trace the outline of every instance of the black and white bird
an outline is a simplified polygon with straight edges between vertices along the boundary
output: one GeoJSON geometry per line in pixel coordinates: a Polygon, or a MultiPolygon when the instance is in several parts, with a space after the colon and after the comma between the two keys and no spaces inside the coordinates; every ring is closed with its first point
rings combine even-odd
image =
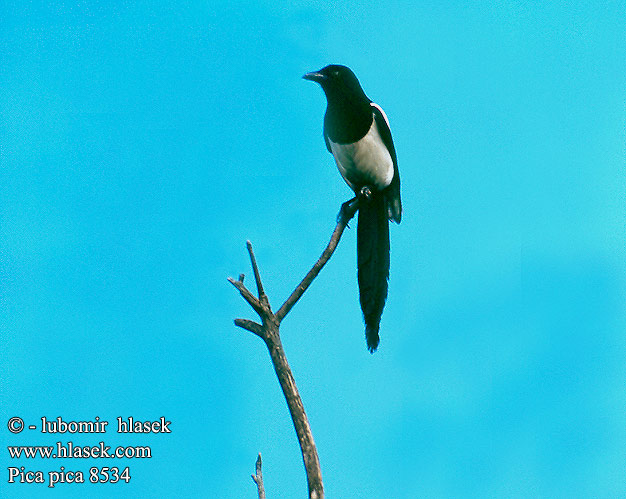
{"type": "Polygon", "coordinates": [[[357,254],[358,277],[360,301],[366,327],[367,348],[373,353],[379,345],[379,324],[387,296],[390,259],[389,220],[400,223],[402,211],[400,192],[400,181],[395,150],[387,118],[382,109],[367,97],[354,73],[347,66],[329,65],[318,71],[307,73],[302,78],[319,83],[325,93],[327,101],[323,133],[327,149],[332,153],[342,176],[358,197],[357,254]]]}

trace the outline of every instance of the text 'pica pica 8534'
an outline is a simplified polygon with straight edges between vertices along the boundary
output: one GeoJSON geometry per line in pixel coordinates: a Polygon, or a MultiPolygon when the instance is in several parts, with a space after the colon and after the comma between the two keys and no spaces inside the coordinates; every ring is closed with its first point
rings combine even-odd
{"type": "Polygon", "coordinates": [[[307,73],[303,78],[319,83],[325,93],[327,101],[323,133],[327,149],[333,155],[341,175],[355,193],[358,200],[357,253],[358,277],[360,301],[366,327],[367,348],[374,353],[379,343],[379,324],[387,296],[390,259],[389,220],[400,223],[402,211],[400,192],[400,181],[395,150],[387,118],[382,109],[367,97],[354,73],[347,66],[329,65],[318,71],[307,73]]]}

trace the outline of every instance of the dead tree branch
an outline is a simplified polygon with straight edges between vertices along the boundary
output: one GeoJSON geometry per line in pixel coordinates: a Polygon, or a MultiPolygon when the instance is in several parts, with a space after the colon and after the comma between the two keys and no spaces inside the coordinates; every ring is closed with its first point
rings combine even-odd
{"type": "Polygon", "coordinates": [[[261,454],[259,453],[257,458],[256,463],[255,475],[251,475],[252,479],[257,486],[258,494],[258,499],[265,499],[265,492],[263,483],[262,470],[262,465],[261,454]]]}
{"type": "MultiPolygon", "coordinates": [[[[274,368],[287,403],[299,442],[306,472],[310,499],[323,499],[324,495],[319,459],[308,420],[281,342],[279,331],[281,322],[310,285],[333,254],[345,228],[358,209],[358,202],[354,199],[343,204],[334,231],[328,244],[321,256],[297,287],[276,313],[272,312],[268,297],[264,291],[258,267],[251,243],[247,240],[247,247],[256,283],[258,296],[256,297],[244,286],[244,275],[240,273],[239,280],[228,278],[244,299],[255,311],[261,319],[261,324],[248,319],[235,319],[235,325],[251,332],[263,339],[268,349],[274,368]]],[[[252,477],[257,485],[260,499],[266,497],[262,483],[260,454],[257,463],[257,475],[252,477]]]]}

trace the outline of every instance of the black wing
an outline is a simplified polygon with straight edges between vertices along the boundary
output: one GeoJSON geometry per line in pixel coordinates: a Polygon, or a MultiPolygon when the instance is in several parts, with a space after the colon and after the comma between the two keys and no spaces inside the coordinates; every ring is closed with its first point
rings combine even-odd
{"type": "Polygon", "coordinates": [[[328,136],[326,130],[326,126],[324,122],[323,135],[324,139],[328,152],[330,152],[332,155],[332,152],[329,141],[328,136]]]}
{"type": "Polygon", "coordinates": [[[372,102],[371,105],[378,131],[384,144],[387,148],[392,158],[394,169],[394,175],[391,184],[384,190],[387,203],[387,209],[389,218],[399,224],[401,220],[402,210],[400,190],[400,180],[396,154],[387,118],[383,110],[376,104],[372,102]]]}

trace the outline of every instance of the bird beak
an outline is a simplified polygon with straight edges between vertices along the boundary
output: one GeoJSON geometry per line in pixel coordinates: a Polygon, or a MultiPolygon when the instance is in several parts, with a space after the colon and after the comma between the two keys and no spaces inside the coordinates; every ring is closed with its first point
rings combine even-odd
{"type": "Polygon", "coordinates": [[[303,78],[304,79],[316,82],[321,84],[321,83],[327,79],[326,75],[316,71],[312,72],[310,72],[304,75],[303,78]]]}

